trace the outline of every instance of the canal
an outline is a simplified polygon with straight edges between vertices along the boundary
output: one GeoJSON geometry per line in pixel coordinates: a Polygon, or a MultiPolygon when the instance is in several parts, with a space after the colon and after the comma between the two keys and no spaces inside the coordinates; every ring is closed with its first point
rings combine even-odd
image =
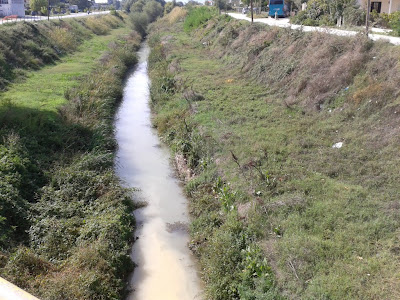
{"type": "Polygon", "coordinates": [[[115,120],[116,137],[118,144],[116,163],[116,172],[127,187],[136,187],[140,191],[135,193],[137,200],[145,201],[148,205],[135,211],[136,225],[135,237],[137,238],[133,246],[131,256],[137,266],[130,280],[129,284],[132,291],[126,299],[130,300],[183,300],[202,299],[201,285],[195,260],[188,248],[189,237],[187,229],[189,221],[187,202],[183,194],[178,180],[174,177],[174,173],[170,163],[170,154],[167,148],[161,144],[156,132],[151,126],[151,113],[149,105],[150,92],[149,87],[150,82],[147,70],[147,63],[150,50],[145,42],[139,52],[139,61],[136,67],[127,79],[124,88],[123,99],[115,120]]]}

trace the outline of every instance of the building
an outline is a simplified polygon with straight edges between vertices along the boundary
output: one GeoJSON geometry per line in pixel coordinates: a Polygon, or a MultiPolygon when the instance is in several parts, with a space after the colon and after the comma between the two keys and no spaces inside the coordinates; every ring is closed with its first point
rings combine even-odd
{"type": "Polygon", "coordinates": [[[19,17],[24,17],[25,13],[24,0],[0,0],[0,17],[3,17],[12,15],[16,15],[19,17]]]}
{"type": "MultiPolygon", "coordinates": [[[[400,11],[400,0],[387,0],[377,1],[371,0],[371,11],[375,10],[376,12],[381,13],[387,13],[389,14],[398,11],[400,11]]],[[[365,9],[367,5],[367,0],[358,0],[360,5],[365,9]]]]}

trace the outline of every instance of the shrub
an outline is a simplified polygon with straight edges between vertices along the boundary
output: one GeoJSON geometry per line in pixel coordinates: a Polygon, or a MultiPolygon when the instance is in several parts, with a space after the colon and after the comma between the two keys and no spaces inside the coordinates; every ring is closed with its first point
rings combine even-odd
{"type": "Polygon", "coordinates": [[[153,22],[160,16],[162,16],[163,12],[163,8],[161,4],[159,2],[155,1],[148,1],[143,8],[143,12],[147,14],[148,20],[149,23],[153,22]]]}
{"type": "Polygon", "coordinates": [[[0,234],[0,249],[5,250],[15,245],[15,243],[24,239],[29,225],[28,220],[28,216],[30,208],[26,198],[29,191],[30,180],[29,175],[30,162],[23,150],[17,135],[9,134],[6,145],[0,145],[0,234]]]}
{"type": "Polygon", "coordinates": [[[390,14],[388,18],[389,18],[389,24],[390,28],[392,28],[394,32],[397,36],[400,36],[400,11],[397,11],[397,12],[390,14]]]}
{"type": "Polygon", "coordinates": [[[360,26],[364,24],[365,22],[365,11],[360,8],[361,7],[355,6],[349,6],[344,9],[343,16],[345,26],[346,25],[351,25],[360,26]]]}
{"type": "Polygon", "coordinates": [[[337,1],[317,0],[311,0],[307,2],[307,6],[306,10],[300,12],[295,16],[291,18],[291,22],[295,24],[300,24],[310,26],[334,26],[341,17],[344,17],[345,22],[349,24],[353,24],[357,23],[362,22],[362,12],[359,8],[359,6],[355,0],[347,1],[341,0],[337,1]]]}
{"type": "Polygon", "coordinates": [[[130,14],[130,19],[134,30],[138,32],[141,36],[145,36],[148,24],[148,18],[146,14],[144,13],[135,12],[130,14]]]}

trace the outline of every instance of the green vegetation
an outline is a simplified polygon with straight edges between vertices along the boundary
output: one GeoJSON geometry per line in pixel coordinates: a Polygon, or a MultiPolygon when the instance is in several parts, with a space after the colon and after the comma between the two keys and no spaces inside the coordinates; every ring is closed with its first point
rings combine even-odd
{"type": "Polygon", "coordinates": [[[365,20],[365,12],[360,7],[357,1],[351,0],[327,1],[329,0],[310,0],[305,2],[307,2],[307,6],[306,10],[300,12],[295,16],[291,18],[291,23],[313,26],[334,26],[339,23],[340,25],[344,21],[346,25],[362,25],[365,20]]]}
{"type": "MultiPolygon", "coordinates": [[[[338,24],[348,26],[361,26],[365,24],[366,14],[365,10],[361,9],[357,1],[351,0],[330,1],[324,0],[311,0],[307,1],[307,10],[301,11],[291,18],[291,23],[309,26],[334,26],[338,24]]],[[[370,15],[370,21],[373,26],[375,26],[393,29],[393,35],[400,35],[400,12],[395,12],[390,14],[382,13],[377,13],[374,9],[370,15]]],[[[299,8],[301,3],[296,3],[299,8]]]]}
{"type": "Polygon", "coordinates": [[[164,10],[163,6],[165,3],[164,1],[148,0],[138,0],[136,1],[128,1],[124,4],[126,12],[130,13],[130,19],[133,26],[134,30],[141,34],[143,36],[145,36],[147,32],[147,25],[153,22],[160,16],[162,16],[164,10]]]}
{"type": "Polygon", "coordinates": [[[111,29],[114,29],[122,25],[121,18],[108,15],[100,17],[77,18],[66,20],[56,20],[49,22],[43,22],[35,23],[27,22],[15,23],[11,26],[2,26],[0,29],[0,90],[4,89],[9,83],[19,78],[24,77],[26,70],[36,70],[46,65],[54,63],[63,56],[76,51],[77,47],[85,41],[91,38],[93,34],[102,35],[109,33],[111,29]]]}
{"type": "Polygon", "coordinates": [[[14,84],[8,87],[7,91],[0,94],[0,98],[4,101],[11,101],[15,106],[20,104],[25,107],[36,108],[43,110],[56,112],[59,107],[66,101],[65,94],[68,90],[79,85],[82,76],[94,70],[97,66],[97,60],[108,48],[108,44],[115,40],[115,36],[126,34],[129,31],[124,27],[113,30],[113,34],[107,35],[95,36],[87,40],[83,41],[74,53],[63,58],[55,65],[47,66],[38,71],[25,73],[25,78],[19,80],[14,84]]]}
{"type": "Polygon", "coordinates": [[[113,116],[122,94],[122,82],[127,69],[136,62],[136,53],[142,37],[128,28],[121,15],[41,23],[37,25],[19,24],[2,30],[1,38],[7,57],[5,67],[12,76],[6,78],[3,83],[13,80],[7,91],[0,94],[0,150],[1,154],[0,167],[0,272],[3,277],[43,299],[118,299],[123,296],[126,279],[133,267],[128,254],[131,242],[134,221],[131,213],[133,209],[132,191],[122,188],[113,170],[115,143],[113,136],[113,116]],[[56,58],[48,61],[42,60],[44,51],[30,51],[22,47],[30,40],[35,41],[40,49],[50,49],[58,53],[56,58]],[[39,62],[35,67],[24,63],[23,59],[11,53],[21,54],[39,62]],[[38,71],[17,71],[23,68],[30,70],[59,60],[57,64],[44,67],[38,71]],[[11,39],[2,39],[5,36],[21,36],[17,44],[11,39]],[[22,35],[27,30],[34,35],[22,35]]]}
{"type": "Polygon", "coordinates": [[[217,11],[209,7],[197,7],[190,9],[184,23],[184,31],[189,32],[194,29],[204,24],[214,16],[217,14],[217,11]]]}
{"type": "Polygon", "coordinates": [[[38,12],[42,10],[42,8],[47,8],[48,2],[47,4],[46,0],[31,0],[29,3],[29,5],[32,11],[38,12]]]}
{"type": "Polygon", "coordinates": [[[400,36],[400,12],[398,11],[395,12],[390,14],[382,13],[378,13],[374,10],[371,14],[370,16],[372,24],[381,27],[389,28],[393,29],[393,34],[399,36],[400,36]]]}
{"type": "Polygon", "coordinates": [[[199,258],[209,299],[380,299],[399,298],[398,271],[399,193],[399,161],[398,157],[400,93],[399,48],[383,42],[374,43],[362,37],[349,38],[255,25],[223,17],[215,17],[187,34],[182,21],[168,26],[168,16],[152,26],[150,40],[152,51],[150,59],[152,107],[155,113],[154,124],[175,153],[183,157],[193,173],[187,179],[185,190],[190,198],[192,249],[199,258]],[[343,143],[341,148],[332,147],[339,142],[343,143]]]}

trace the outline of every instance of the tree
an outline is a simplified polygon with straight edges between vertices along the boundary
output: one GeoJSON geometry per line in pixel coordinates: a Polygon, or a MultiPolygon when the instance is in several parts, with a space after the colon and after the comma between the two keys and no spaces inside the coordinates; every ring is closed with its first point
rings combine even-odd
{"type": "Polygon", "coordinates": [[[131,8],[135,1],[133,0],[126,0],[128,1],[124,1],[123,4],[123,8],[126,12],[130,13],[131,12],[131,8]]]}
{"type": "Polygon", "coordinates": [[[133,12],[143,12],[143,8],[145,5],[146,4],[144,0],[139,0],[135,2],[134,2],[132,6],[130,7],[130,11],[133,12]]]}
{"type": "Polygon", "coordinates": [[[48,3],[47,0],[30,0],[30,6],[31,10],[37,12],[41,11],[42,7],[47,7],[48,3]]]}
{"type": "Polygon", "coordinates": [[[166,14],[170,13],[173,9],[175,5],[175,3],[173,2],[167,2],[164,7],[164,14],[166,14]]]}
{"type": "Polygon", "coordinates": [[[146,34],[147,27],[148,23],[148,18],[146,14],[142,12],[132,12],[130,15],[131,22],[134,30],[140,34],[141,36],[145,36],[146,34]]]}
{"type": "Polygon", "coordinates": [[[161,4],[160,3],[153,0],[148,2],[147,2],[143,8],[143,12],[144,12],[147,14],[148,18],[148,23],[150,23],[154,21],[160,16],[162,16],[163,12],[163,8],[161,4]]]}
{"type": "Polygon", "coordinates": [[[242,2],[247,5],[251,4],[250,5],[251,19],[252,24],[253,22],[253,0],[242,0],[242,2]]]}
{"type": "Polygon", "coordinates": [[[357,6],[356,0],[309,0],[307,3],[307,9],[299,14],[295,23],[299,23],[309,25],[327,25],[332,26],[336,24],[340,25],[342,23],[344,14],[350,12],[353,8],[357,6]]]}

